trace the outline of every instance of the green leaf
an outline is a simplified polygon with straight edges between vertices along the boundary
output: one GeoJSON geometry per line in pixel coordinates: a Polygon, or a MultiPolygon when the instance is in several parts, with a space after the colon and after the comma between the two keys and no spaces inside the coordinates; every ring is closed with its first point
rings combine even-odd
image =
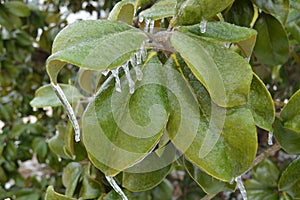
{"type": "Polygon", "coordinates": [[[76,200],[75,198],[71,198],[61,194],[55,192],[53,186],[51,185],[49,186],[48,187],[46,193],[45,200],[76,200]]]}
{"type": "Polygon", "coordinates": [[[113,21],[121,21],[126,23],[130,25],[131,25],[133,20],[134,14],[134,0],[123,0],[119,2],[118,2],[111,11],[107,19],[113,21]]]}
{"type": "Polygon", "coordinates": [[[142,18],[156,20],[169,17],[173,17],[175,15],[175,11],[176,1],[174,0],[161,0],[156,3],[150,8],[143,11],[139,14],[139,17],[142,18]]]}
{"type": "Polygon", "coordinates": [[[139,48],[147,37],[143,32],[139,30],[124,24],[105,20],[92,21],[91,19],[86,21],[82,21],[69,25],[60,32],[56,37],[53,44],[52,55],[47,60],[46,68],[52,82],[55,84],[57,83],[57,76],[59,72],[66,63],[69,63],[86,69],[95,70],[101,70],[110,69],[119,66],[129,59],[132,54],[139,48]]]}
{"type": "Polygon", "coordinates": [[[272,98],[269,92],[262,81],[259,78],[255,73],[253,77],[250,90],[248,105],[252,113],[252,114],[257,126],[263,129],[270,131],[272,131],[272,125],[275,119],[275,110],[272,98]]]}
{"type": "Polygon", "coordinates": [[[146,64],[142,67],[143,75],[142,81],[136,82],[136,92],[132,95],[130,94],[126,77],[122,75],[121,80],[122,92],[116,92],[115,87],[111,85],[99,95],[88,106],[84,114],[82,123],[83,141],[89,155],[92,159],[93,164],[98,168],[106,175],[113,176],[127,168],[141,159],[157,144],[162,134],[168,118],[167,109],[167,95],[164,86],[164,78],[162,75],[162,67],[159,60],[155,56],[146,64]]]}
{"type": "Polygon", "coordinates": [[[277,118],[276,118],[273,126],[275,137],[278,142],[283,149],[287,152],[291,154],[300,154],[300,132],[296,132],[286,128],[285,129],[281,121],[277,118]]]}
{"type": "MultiPolygon", "coordinates": [[[[30,102],[30,105],[33,107],[40,108],[49,106],[53,107],[62,105],[61,102],[55,93],[50,84],[40,87],[38,90],[36,90],[34,99],[30,102]]],[[[83,97],[77,89],[76,87],[66,84],[60,84],[61,87],[69,102],[72,103],[73,101],[76,102],[83,97]]]]}
{"type": "Polygon", "coordinates": [[[48,140],[48,144],[51,151],[53,152],[59,157],[67,159],[71,159],[70,158],[69,154],[65,153],[65,143],[66,133],[67,135],[66,127],[62,126],[57,126],[57,128],[58,134],[57,134],[48,140]]]}
{"type": "Polygon", "coordinates": [[[204,191],[208,194],[216,194],[223,191],[229,191],[233,192],[235,189],[235,184],[231,184],[218,180],[207,174],[199,168],[190,162],[186,160],[184,162],[185,169],[186,169],[188,173],[192,178],[202,189],[204,191]]]}
{"type": "Polygon", "coordinates": [[[47,145],[47,144],[44,138],[40,137],[37,137],[33,139],[31,146],[32,150],[38,155],[38,158],[45,158],[48,152],[47,145]]]}
{"type": "Polygon", "coordinates": [[[183,32],[188,32],[201,36],[211,38],[216,41],[229,42],[236,43],[240,48],[245,56],[248,57],[252,54],[253,49],[255,45],[257,32],[253,29],[238,26],[224,22],[207,22],[206,29],[205,33],[201,33],[199,25],[188,26],[184,26],[178,29],[183,32]]]}
{"type": "Polygon", "coordinates": [[[160,200],[172,199],[173,195],[173,191],[174,189],[172,184],[169,180],[165,179],[164,179],[162,183],[155,188],[153,190],[152,194],[153,198],[151,199],[160,200]]]}
{"type": "Polygon", "coordinates": [[[252,2],[249,0],[235,0],[231,7],[229,11],[225,11],[224,17],[227,22],[232,23],[237,25],[246,27],[250,27],[250,22],[251,24],[254,14],[254,8],[252,2]]]}
{"type": "Polygon", "coordinates": [[[171,42],[174,47],[181,55],[193,73],[197,78],[207,89],[212,99],[218,106],[231,107],[245,104],[247,102],[252,76],[252,72],[251,67],[246,60],[234,52],[218,45],[204,40],[198,37],[177,32],[175,32],[171,38],[171,42]]]}
{"type": "Polygon", "coordinates": [[[79,178],[80,178],[82,172],[82,168],[80,164],[75,162],[70,162],[65,168],[63,172],[62,178],[63,184],[66,188],[66,192],[65,193],[67,197],[72,197],[74,194],[77,186],[79,182],[79,178]]]}
{"type": "Polygon", "coordinates": [[[289,14],[289,9],[290,5],[289,0],[279,0],[281,1],[275,0],[254,0],[254,2],[257,6],[259,8],[265,12],[266,13],[274,15],[274,16],[279,18],[282,24],[285,24],[289,14]]]}
{"type": "Polygon", "coordinates": [[[258,33],[257,40],[256,44],[254,48],[254,53],[258,60],[263,63],[267,65],[273,66],[277,65],[284,64],[288,58],[289,50],[289,45],[287,35],[282,25],[277,19],[272,16],[265,13],[260,13],[259,17],[254,26],[258,33]]]}
{"type": "Polygon", "coordinates": [[[101,194],[100,187],[101,189],[100,183],[98,182],[94,179],[89,176],[90,175],[85,174],[83,177],[82,185],[81,187],[80,194],[79,196],[83,199],[94,199],[100,196],[101,194]]]}
{"type": "Polygon", "coordinates": [[[28,17],[30,14],[30,10],[25,3],[24,3],[20,1],[7,1],[9,2],[5,2],[5,4],[4,4],[7,9],[10,13],[19,17],[28,17]]]}
{"type": "Polygon", "coordinates": [[[283,172],[280,178],[278,186],[279,187],[279,191],[288,193],[293,199],[300,199],[300,192],[299,188],[300,182],[300,158],[296,159],[292,162],[289,165],[283,172]]]}
{"type": "Polygon", "coordinates": [[[136,2],[135,7],[138,8],[143,7],[152,3],[153,2],[155,1],[153,0],[136,0],[136,2]]]}
{"type": "Polygon", "coordinates": [[[175,18],[173,23],[177,25],[190,25],[199,23],[202,19],[209,19],[216,15],[218,13],[222,11],[229,6],[235,1],[233,0],[222,0],[224,1],[216,0],[177,0],[176,13],[177,14],[175,18]]]}
{"type": "Polygon", "coordinates": [[[280,114],[280,118],[283,123],[284,127],[285,128],[286,128],[299,133],[300,131],[300,90],[297,91],[297,92],[293,94],[293,95],[289,100],[288,102],[281,111],[280,114]]]}

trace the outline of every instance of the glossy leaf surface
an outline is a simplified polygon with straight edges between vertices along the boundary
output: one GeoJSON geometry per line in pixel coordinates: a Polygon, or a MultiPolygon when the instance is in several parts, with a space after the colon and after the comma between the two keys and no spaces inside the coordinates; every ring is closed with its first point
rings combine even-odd
{"type": "Polygon", "coordinates": [[[143,17],[141,18],[156,20],[168,17],[171,17],[175,15],[175,11],[176,1],[174,0],[161,0],[156,3],[150,8],[143,11],[139,14],[139,17],[143,17]]]}

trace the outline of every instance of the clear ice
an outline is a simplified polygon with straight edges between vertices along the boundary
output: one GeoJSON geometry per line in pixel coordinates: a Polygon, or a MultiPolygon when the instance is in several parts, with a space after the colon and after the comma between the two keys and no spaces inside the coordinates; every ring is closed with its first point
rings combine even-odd
{"type": "Polygon", "coordinates": [[[115,181],[113,178],[114,177],[106,176],[105,176],[107,180],[112,187],[122,198],[122,200],[128,200],[127,196],[125,194],[119,186],[115,181]]]}
{"type": "Polygon", "coordinates": [[[133,67],[133,68],[135,71],[136,76],[137,80],[141,81],[143,76],[143,74],[141,70],[139,65],[137,65],[136,59],[134,54],[133,56],[131,56],[130,60],[131,64],[133,67]]]}
{"type": "Polygon", "coordinates": [[[68,116],[73,126],[75,134],[75,141],[78,142],[80,141],[80,129],[76,116],[72,107],[68,101],[67,98],[64,93],[60,86],[51,82],[51,85],[62,104],[66,110],[68,116]]]}
{"type": "Polygon", "coordinates": [[[201,33],[205,33],[206,31],[207,21],[205,19],[202,19],[201,23],[200,21],[200,31],[201,33]]]}
{"type": "Polygon", "coordinates": [[[103,73],[102,74],[105,76],[107,76],[110,71],[111,70],[105,70],[101,72],[103,73]]]}
{"type": "Polygon", "coordinates": [[[268,135],[268,145],[272,146],[273,144],[273,132],[269,132],[268,135]]]}
{"type": "Polygon", "coordinates": [[[120,80],[119,75],[119,70],[118,72],[119,68],[119,67],[111,70],[113,77],[114,75],[116,86],[115,84],[116,90],[117,92],[121,92],[122,91],[121,88],[120,80]]]}
{"type": "Polygon", "coordinates": [[[152,34],[154,33],[155,20],[154,22],[154,20],[150,20],[150,26],[149,24],[150,28],[149,32],[152,34]]]}
{"type": "Polygon", "coordinates": [[[128,65],[128,62],[123,65],[122,66],[123,69],[125,73],[125,75],[128,81],[129,88],[130,94],[133,94],[135,89],[135,84],[131,77],[128,65]]]}
{"type": "Polygon", "coordinates": [[[235,180],[237,184],[238,189],[239,189],[242,196],[243,200],[248,200],[247,197],[247,193],[242,180],[241,176],[239,176],[235,178],[235,180]]]}
{"type": "Polygon", "coordinates": [[[231,43],[227,42],[224,44],[225,48],[230,48],[231,43]]]}
{"type": "Polygon", "coordinates": [[[150,21],[152,20],[146,19],[145,20],[144,32],[148,32],[149,30],[150,21]]]}

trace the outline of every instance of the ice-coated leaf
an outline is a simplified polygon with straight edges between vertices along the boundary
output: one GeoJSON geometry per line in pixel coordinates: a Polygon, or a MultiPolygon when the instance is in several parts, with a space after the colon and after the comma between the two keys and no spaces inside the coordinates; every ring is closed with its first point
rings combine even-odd
{"type": "Polygon", "coordinates": [[[247,102],[249,93],[252,76],[252,72],[251,67],[246,60],[233,51],[224,48],[214,43],[203,40],[197,36],[193,35],[189,35],[185,33],[175,32],[171,38],[171,42],[174,47],[181,55],[193,73],[197,78],[207,89],[212,99],[217,105],[225,107],[231,107],[245,104],[247,102]]]}
{"type": "Polygon", "coordinates": [[[274,132],[275,137],[278,142],[283,149],[290,154],[300,154],[300,132],[296,132],[292,130],[285,128],[284,129],[283,123],[279,120],[281,119],[276,118],[273,126],[274,132]]]}
{"type": "Polygon", "coordinates": [[[176,11],[176,16],[173,23],[174,23],[178,25],[192,25],[201,22],[202,19],[209,19],[214,16],[218,13],[222,11],[234,2],[234,0],[177,0],[176,11]]]}
{"type": "Polygon", "coordinates": [[[79,181],[82,171],[81,163],[71,162],[65,168],[63,172],[62,179],[63,185],[65,186],[66,190],[65,192],[66,196],[71,197],[74,195],[77,185],[78,184],[80,180],[79,181]]]}
{"type": "Polygon", "coordinates": [[[55,85],[57,82],[57,76],[62,67],[67,63],[69,63],[86,69],[95,70],[104,70],[113,68],[122,64],[130,58],[133,52],[135,52],[142,44],[147,37],[143,32],[139,30],[122,23],[105,20],[87,20],[74,23],[64,28],[56,37],[53,43],[52,54],[47,60],[46,66],[47,72],[51,80],[55,85]]]}
{"type": "MultiPolygon", "coordinates": [[[[62,105],[60,100],[59,99],[56,95],[50,84],[40,87],[38,90],[36,90],[34,99],[30,102],[30,105],[33,107],[39,108],[51,106],[52,107],[56,106],[60,106],[62,105]]],[[[77,89],[77,88],[71,85],[65,84],[59,84],[66,95],[67,98],[70,103],[74,102],[78,103],[76,102],[83,97],[77,89]]]]}
{"type": "Polygon", "coordinates": [[[131,25],[133,20],[134,14],[134,0],[125,0],[118,2],[113,8],[110,13],[108,17],[108,20],[115,21],[121,21],[126,23],[130,25],[131,25]]]}
{"type": "Polygon", "coordinates": [[[156,20],[164,18],[171,17],[175,15],[175,11],[176,1],[174,0],[161,0],[156,3],[150,8],[143,11],[139,14],[139,17],[143,17],[141,18],[156,20]]]}
{"type": "Polygon", "coordinates": [[[81,68],[78,73],[78,83],[81,89],[90,94],[94,94],[99,80],[101,77],[101,72],[97,71],[88,70],[81,68]]]}
{"type": "Polygon", "coordinates": [[[184,162],[185,168],[194,181],[208,194],[216,194],[222,191],[234,191],[235,187],[235,184],[231,184],[218,180],[207,174],[199,168],[190,162],[186,160],[184,162]]]}
{"type": "Polygon", "coordinates": [[[278,188],[279,186],[279,191],[288,193],[293,199],[300,199],[300,192],[299,188],[300,182],[300,158],[297,158],[288,165],[288,166],[283,172],[280,178],[278,188]]]}
{"type": "Polygon", "coordinates": [[[259,78],[255,73],[253,77],[251,85],[249,97],[249,101],[247,103],[252,113],[252,114],[257,126],[263,129],[270,131],[272,131],[272,125],[275,119],[275,109],[274,107],[272,98],[269,92],[262,81],[259,78]]]}
{"type": "MultiPolygon", "coordinates": [[[[120,78],[122,87],[122,92],[117,92],[112,84],[99,95],[95,97],[95,100],[89,104],[84,114],[82,122],[83,140],[88,153],[96,167],[100,169],[106,176],[113,176],[127,168],[141,159],[157,144],[162,134],[168,118],[167,100],[167,96],[164,86],[164,78],[162,75],[162,65],[155,55],[149,62],[142,67],[143,77],[141,81],[136,82],[136,89],[134,93],[130,95],[127,80],[125,75],[120,78]]],[[[130,71],[134,74],[134,69],[130,71]]]]}
{"type": "Polygon", "coordinates": [[[68,197],[64,195],[57,193],[54,191],[54,187],[51,185],[49,186],[48,186],[45,197],[45,200],[77,200],[74,198],[68,197]]]}
{"type": "Polygon", "coordinates": [[[287,34],[282,25],[276,18],[272,16],[265,13],[261,13],[254,26],[258,33],[257,37],[257,41],[254,49],[254,53],[258,60],[263,63],[272,66],[279,65],[285,63],[288,58],[289,52],[289,46],[287,34]]]}
{"type": "Polygon", "coordinates": [[[280,113],[280,118],[283,123],[283,126],[286,128],[296,132],[300,133],[300,90],[297,91],[297,92],[293,94],[293,96],[289,99],[288,103],[284,106],[280,113]]]}
{"type": "Polygon", "coordinates": [[[136,0],[136,5],[135,3],[136,8],[139,8],[150,4],[154,1],[152,0],[136,0]]]}
{"type": "Polygon", "coordinates": [[[206,27],[206,32],[202,33],[198,24],[197,25],[189,26],[184,26],[179,29],[181,31],[185,32],[187,31],[200,36],[212,38],[213,40],[225,42],[229,42],[236,43],[240,48],[245,56],[248,57],[251,55],[256,41],[256,38],[257,32],[253,29],[238,26],[225,22],[207,22],[206,27]]]}

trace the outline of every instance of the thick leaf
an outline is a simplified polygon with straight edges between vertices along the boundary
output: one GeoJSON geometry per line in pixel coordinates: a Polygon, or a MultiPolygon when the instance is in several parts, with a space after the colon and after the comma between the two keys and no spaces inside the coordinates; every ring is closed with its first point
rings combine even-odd
{"type": "Polygon", "coordinates": [[[263,129],[270,131],[272,131],[272,125],[275,119],[275,109],[274,107],[272,98],[269,92],[262,81],[259,78],[255,73],[253,77],[250,90],[248,105],[252,113],[252,114],[257,126],[263,129]]]}
{"type": "Polygon", "coordinates": [[[81,89],[90,94],[94,94],[99,80],[101,77],[101,73],[97,71],[87,70],[81,68],[78,73],[78,83],[81,89]]]}
{"type": "Polygon", "coordinates": [[[101,194],[100,187],[101,189],[100,183],[86,174],[83,177],[82,184],[79,196],[83,199],[94,199],[100,196],[101,194]]]}
{"type": "Polygon", "coordinates": [[[30,10],[25,3],[18,1],[9,1],[4,4],[7,9],[10,13],[19,17],[28,17],[30,14],[30,10]]]}
{"type": "Polygon", "coordinates": [[[63,184],[66,188],[66,192],[65,193],[67,197],[71,197],[74,195],[76,187],[79,182],[79,178],[80,178],[82,172],[82,168],[80,164],[75,162],[72,162],[68,164],[64,170],[62,177],[63,184]]]}
{"type": "Polygon", "coordinates": [[[121,76],[122,93],[116,92],[113,85],[110,86],[99,95],[89,105],[83,117],[82,127],[83,129],[83,141],[88,152],[94,163],[105,175],[114,176],[118,171],[122,171],[143,158],[158,142],[162,134],[168,118],[167,109],[167,95],[164,86],[164,78],[162,75],[162,67],[157,57],[155,57],[142,67],[142,70],[144,75],[142,81],[136,82],[136,91],[132,96],[129,92],[127,80],[125,76],[121,76]],[[111,168],[115,169],[114,172],[110,172],[111,168]]]}
{"type": "Polygon", "coordinates": [[[254,13],[254,8],[252,2],[249,0],[235,0],[229,11],[226,11],[224,15],[225,20],[230,23],[236,24],[237,25],[246,27],[250,27],[250,24],[252,21],[254,13]]]}
{"type": "Polygon", "coordinates": [[[55,192],[53,186],[51,185],[52,186],[48,186],[46,193],[45,200],[76,200],[75,198],[71,198],[61,194],[55,192]]]}
{"type": "Polygon", "coordinates": [[[254,48],[254,52],[259,61],[265,64],[272,66],[279,65],[285,63],[288,58],[289,50],[289,45],[287,35],[281,23],[274,17],[265,13],[260,13],[259,17],[254,26],[258,33],[257,40],[256,44],[254,48]]]}
{"type": "Polygon", "coordinates": [[[198,37],[177,32],[175,32],[171,38],[171,42],[174,47],[180,54],[188,65],[193,73],[197,78],[207,89],[212,99],[218,106],[231,107],[245,104],[247,102],[252,76],[252,71],[250,66],[247,61],[234,52],[218,45],[204,40],[198,37]]]}
{"type": "Polygon", "coordinates": [[[300,192],[299,188],[300,182],[300,158],[299,158],[290,163],[289,165],[284,171],[281,176],[280,178],[278,188],[279,186],[279,191],[288,193],[289,195],[295,199],[300,199],[300,192]]]}
{"type": "MultiPolygon", "coordinates": [[[[62,105],[60,100],[59,99],[56,95],[50,84],[43,86],[36,90],[34,99],[30,102],[30,105],[33,107],[40,108],[49,106],[53,107],[62,105]]],[[[72,103],[73,101],[76,102],[81,98],[83,97],[77,89],[73,86],[65,84],[60,84],[60,85],[66,96],[69,102],[72,103]]]]}
{"type": "Polygon", "coordinates": [[[279,143],[282,148],[287,152],[291,154],[300,154],[300,132],[296,132],[286,128],[285,129],[281,121],[277,118],[276,118],[273,126],[275,137],[276,139],[279,143]]]}
{"type": "Polygon", "coordinates": [[[174,0],[161,0],[156,3],[150,8],[143,11],[139,14],[139,17],[143,17],[141,18],[156,20],[169,17],[173,17],[175,15],[175,11],[176,1],[174,0]]]}
{"type": "Polygon", "coordinates": [[[234,0],[222,0],[224,1],[218,0],[177,0],[177,4],[176,9],[177,15],[174,22],[177,25],[190,25],[198,23],[202,20],[204,19],[208,19],[214,16],[218,13],[222,11],[226,8],[231,4],[232,4],[234,0]]]}
{"type": "Polygon", "coordinates": [[[52,82],[57,83],[57,76],[62,67],[67,63],[69,63],[86,69],[97,70],[101,70],[110,69],[119,66],[129,59],[132,54],[142,45],[143,41],[148,37],[141,31],[124,24],[105,20],[100,20],[96,21],[90,20],[73,23],[63,29],[56,37],[53,44],[52,55],[47,60],[46,68],[52,82]]]}
{"type": "Polygon", "coordinates": [[[256,41],[256,38],[257,32],[253,29],[238,26],[224,22],[207,22],[206,29],[205,33],[201,33],[199,25],[188,26],[184,26],[178,30],[185,32],[187,31],[200,36],[207,37],[211,38],[218,41],[227,42],[237,43],[240,48],[245,56],[248,57],[251,55],[256,41]]]}
{"type": "Polygon", "coordinates": [[[289,0],[279,0],[281,1],[275,0],[254,0],[254,2],[257,6],[259,8],[265,12],[269,14],[273,14],[276,18],[277,16],[279,17],[282,24],[285,24],[285,22],[287,19],[289,13],[289,9],[290,5],[289,0]]]}
{"type": "Polygon", "coordinates": [[[133,20],[134,14],[134,0],[125,0],[118,2],[113,8],[110,13],[108,17],[108,20],[115,21],[121,21],[126,23],[130,25],[131,25],[133,20]]]}
{"type": "Polygon", "coordinates": [[[48,144],[51,151],[53,152],[59,157],[67,159],[70,158],[67,156],[69,155],[65,153],[64,148],[65,144],[64,140],[66,131],[65,132],[65,127],[61,126],[58,126],[57,128],[58,133],[54,136],[48,140],[48,144]]]}
{"type": "Polygon", "coordinates": [[[208,194],[216,194],[223,191],[231,191],[231,192],[235,190],[235,184],[231,184],[218,180],[207,174],[199,168],[186,160],[184,162],[185,168],[194,181],[208,194]]]}
{"type": "Polygon", "coordinates": [[[280,114],[280,118],[283,123],[284,127],[293,131],[300,133],[300,90],[298,90],[289,100],[288,102],[281,111],[280,114]]]}

